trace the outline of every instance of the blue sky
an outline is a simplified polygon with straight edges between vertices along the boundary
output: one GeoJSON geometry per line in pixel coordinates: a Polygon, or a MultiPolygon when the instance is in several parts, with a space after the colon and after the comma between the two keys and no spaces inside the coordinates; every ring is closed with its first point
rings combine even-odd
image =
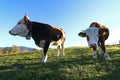
{"type": "Polygon", "coordinates": [[[65,46],[87,46],[87,42],[85,38],[80,38],[78,35],[78,33],[82,30],[87,29],[90,24],[90,23],[95,21],[105,25],[110,29],[110,36],[108,40],[107,39],[106,44],[111,44],[114,42],[118,43],[118,42],[120,39],[119,33],[120,27],[120,4],[119,6],[120,0],[1,0],[0,3],[0,34],[0,45],[1,47],[17,45],[18,46],[22,46],[33,47],[37,48],[32,39],[30,40],[26,40],[26,39],[22,37],[16,36],[15,37],[8,34],[8,32],[11,28],[15,26],[19,19],[23,18],[24,14],[28,14],[28,17],[29,15],[31,21],[35,21],[49,24],[60,27],[64,29],[66,33],[66,39],[65,46]]]}

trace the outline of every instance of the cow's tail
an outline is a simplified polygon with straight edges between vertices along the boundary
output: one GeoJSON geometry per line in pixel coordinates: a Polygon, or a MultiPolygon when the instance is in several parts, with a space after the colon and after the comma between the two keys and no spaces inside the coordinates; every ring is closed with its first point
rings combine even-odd
{"type": "Polygon", "coordinates": [[[62,34],[62,36],[65,42],[66,36],[66,35],[65,31],[61,28],[60,27],[62,34]]]}

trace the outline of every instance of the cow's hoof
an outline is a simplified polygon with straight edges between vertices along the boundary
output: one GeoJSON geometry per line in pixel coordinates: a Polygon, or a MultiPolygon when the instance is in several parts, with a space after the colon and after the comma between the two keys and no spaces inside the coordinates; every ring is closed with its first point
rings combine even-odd
{"type": "Polygon", "coordinates": [[[64,57],[66,55],[61,55],[64,57]]]}
{"type": "Polygon", "coordinates": [[[56,56],[59,57],[59,54],[56,56]]]}
{"type": "Polygon", "coordinates": [[[110,57],[105,57],[105,58],[107,61],[111,60],[110,57]]]}
{"type": "Polygon", "coordinates": [[[111,60],[109,56],[107,56],[106,55],[105,60],[109,61],[107,60],[111,60]]]}
{"type": "Polygon", "coordinates": [[[47,62],[42,62],[42,64],[45,64],[47,62]]]}
{"type": "Polygon", "coordinates": [[[42,61],[41,63],[44,64],[47,62],[43,60],[42,61]]]}
{"type": "Polygon", "coordinates": [[[93,55],[93,59],[97,59],[97,56],[95,55],[93,55]]]}
{"type": "Polygon", "coordinates": [[[43,61],[42,59],[42,63],[45,64],[46,62],[47,61],[43,61]]]}
{"type": "Polygon", "coordinates": [[[55,55],[58,57],[59,59],[59,55],[55,55]]]}
{"type": "Polygon", "coordinates": [[[98,54],[102,55],[102,51],[99,51],[98,54]]]}
{"type": "Polygon", "coordinates": [[[108,54],[105,54],[105,56],[104,54],[105,60],[109,61],[107,60],[111,60],[108,54]]]}
{"type": "Polygon", "coordinates": [[[103,50],[99,48],[99,50],[98,54],[100,54],[100,56],[103,52],[103,50]]]}

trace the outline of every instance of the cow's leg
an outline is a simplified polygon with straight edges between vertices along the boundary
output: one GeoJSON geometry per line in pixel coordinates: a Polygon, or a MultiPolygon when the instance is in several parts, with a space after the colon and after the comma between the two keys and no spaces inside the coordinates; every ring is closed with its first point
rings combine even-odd
{"type": "Polygon", "coordinates": [[[60,49],[60,45],[58,45],[57,48],[57,57],[59,57],[60,49]]]}
{"type": "Polygon", "coordinates": [[[101,49],[101,44],[99,42],[98,45],[99,49],[98,54],[102,54],[103,52],[102,47],[101,49]]]}
{"type": "Polygon", "coordinates": [[[46,63],[47,59],[47,53],[50,43],[51,42],[45,42],[44,51],[43,49],[44,55],[42,59],[42,63],[46,63]]]}
{"type": "Polygon", "coordinates": [[[103,51],[100,45],[99,47],[99,52],[97,53],[102,54],[103,52],[103,51]]]}
{"type": "Polygon", "coordinates": [[[63,41],[61,45],[62,49],[62,55],[65,56],[64,49],[64,43],[63,41]]]}
{"type": "Polygon", "coordinates": [[[97,54],[95,50],[93,53],[93,59],[97,59],[97,54]]]}
{"type": "Polygon", "coordinates": [[[93,59],[97,59],[96,47],[93,47],[93,59]]]}
{"type": "Polygon", "coordinates": [[[101,43],[101,47],[104,53],[104,56],[106,60],[110,60],[110,58],[108,54],[107,55],[105,45],[104,41],[102,42],[101,43]]]}

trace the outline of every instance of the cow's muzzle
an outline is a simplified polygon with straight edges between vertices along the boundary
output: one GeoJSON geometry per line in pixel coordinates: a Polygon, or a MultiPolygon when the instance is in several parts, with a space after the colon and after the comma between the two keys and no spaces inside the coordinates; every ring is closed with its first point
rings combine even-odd
{"type": "Polygon", "coordinates": [[[28,40],[32,39],[31,38],[31,35],[27,35],[26,38],[28,40]]]}
{"type": "Polygon", "coordinates": [[[10,31],[9,30],[9,34],[16,36],[18,34],[15,34],[10,31]]]}
{"type": "Polygon", "coordinates": [[[97,46],[97,45],[93,43],[94,44],[90,44],[90,48],[96,48],[97,46]]]}

